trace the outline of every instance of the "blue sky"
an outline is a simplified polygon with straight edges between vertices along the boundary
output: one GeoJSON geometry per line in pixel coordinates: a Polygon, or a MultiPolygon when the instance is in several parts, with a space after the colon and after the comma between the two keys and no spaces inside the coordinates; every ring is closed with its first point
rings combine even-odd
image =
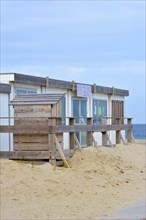
{"type": "Polygon", "coordinates": [[[88,83],[112,87],[112,86],[130,90],[130,96],[126,98],[126,106],[125,116],[134,117],[134,123],[146,123],[145,110],[145,32],[145,1],[141,0],[117,1],[59,1],[13,1],[1,0],[1,72],[14,72],[39,76],[47,76],[54,78],[65,80],[73,80],[77,82],[88,83]]]}

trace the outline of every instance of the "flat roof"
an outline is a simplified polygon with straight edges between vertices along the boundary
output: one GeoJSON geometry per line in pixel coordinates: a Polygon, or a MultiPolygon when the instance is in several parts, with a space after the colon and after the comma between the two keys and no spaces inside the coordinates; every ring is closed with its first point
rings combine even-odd
{"type": "Polygon", "coordinates": [[[42,77],[29,75],[17,73],[0,73],[3,74],[14,74],[14,81],[11,82],[25,83],[27,84],[38,85],[48,87],[58,88],[65,89],[69,89],[75,91],[76,91],[77,87],[77,84],[90,85],[93,93],[101,93],[108,94],[112,95],[129,96],[129,90],[119,89],[119,88],[100,86],[95,84],[90,84],[80,83],[72,81],[65,81],[56,79],[52,79],[48,77],[42,77]]]}
{"type": "Polygon", "coordinates": [[[0,83],[0,93],[4,93],[9,94],[11,93],[11,85],[9,84],[0,83]]]}

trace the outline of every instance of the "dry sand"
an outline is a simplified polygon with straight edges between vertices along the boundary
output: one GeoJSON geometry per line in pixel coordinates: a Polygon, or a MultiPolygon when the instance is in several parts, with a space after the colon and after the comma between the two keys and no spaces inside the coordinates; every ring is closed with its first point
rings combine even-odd
{"type": "Polygon", "coordinates": [[[1,168],[1,178],[0,182],[1,190],[1,220],[8,219],[23,219],[25,220],[36,219],[98,219],[102,216],[110,215],[117,210],[124,207],[129,204],[140,199],[145,199],[145,184],[146,180],[145,171],[145,157],[146,149],[144,141],[137,141],[136,144],[124,145],[120,144],[113,148],[103,147],[95,148],[91,147],[83,149],[82,152],[77,151],[72,158],[68,160],[71,168],[55,167],[48,163],[40,164],[27,163],[5,160],[0,160],[1,168]]]}

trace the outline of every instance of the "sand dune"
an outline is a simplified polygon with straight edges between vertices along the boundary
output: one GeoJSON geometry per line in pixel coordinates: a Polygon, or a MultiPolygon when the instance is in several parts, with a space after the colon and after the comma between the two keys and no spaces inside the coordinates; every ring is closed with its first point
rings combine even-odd
{"type": "Polygon", "coordinates": [[[5,160],[0,160],[1,170],[1,178],[0,182],[1,190],[1,219],[22,219],[26,220],[35,219],[98,219],[99,217],[109,215],[119,209],[139,199],[144,199],[145,193],[145,183],[146,179],[145,172],[145,157],[146,149],[144,141],[137,141],[136,143],[125,146],[121,144],[114,148],[102,147],[97,148],[89,147],[82,150],[82,152],[77,151],[72,158],[68,160],[71,168],[55,167],[48,163],[40,164],[28,163],[5,160]]]}

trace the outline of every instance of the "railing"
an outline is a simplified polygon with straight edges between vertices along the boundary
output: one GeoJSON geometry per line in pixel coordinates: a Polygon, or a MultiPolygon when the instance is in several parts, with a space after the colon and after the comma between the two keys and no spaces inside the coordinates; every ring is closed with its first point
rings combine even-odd
{"type": "Polygon", "coordinates": [[[6,119],[10,122],[14,118],[14,125],[0,125],[0,133],[13,133],[15,139],[16,136],[17,142],[14,141],[14,151],[10,152],[1,152],[2,156],[6,154],[10,159],[49,159],[49,163],[56,164],[57,162],[57,158],[61,157],[66,167],[70,167],[69,166],[66,160],[66,153],[63,149],[59,140],[60,136],[62,142],[63,133],[69,133],[70,139],[70,147],[69,154],[72,150],[74,151],[76,145],[81,151],[81,146],[78,139],[77,140],[76,132],[87,132],[87,146],[97,146],[97,142],[94,138],[93,132],[102,132],[102,145],[107,147],[108,143],[111,147],[113,146],[109,136],[108,131],[116,131],[116,144],[120,143],[122,140],[124,144],[125,143],[120,130],[127,130],[127,142],[130,143],[132,142],[132,118],[127,118],[127,124],[121,124],[121,119],[117,117],[116,124],[110,124],[111,118],[103,118],[102,124],[93,124],[93,117],[86,118],[86,124],[75,124],[75,119],[77,118],[67,117],[65,118],[68,125],[62,125],[62,117],[53,117],[49,118],[45,117],[14,117],[9,118],[7,117],[1,117],[0,122],[2,122],[1,118],[2,119],[6,119]],[[37,136],[39,139],[39,143],[31,141],[32,137],[36,138],[37,136]],[[31,137],[29,142],[26,143],[25,137],[31,137]],[[47,144],[45,138],[45,143],[43,143],[43,136],[47,137],[47,144]],[[60,155],[59,157],[57,151],[59,151],[60,155]],[[43,148],[45,144],[45,149],[43,148]],[[19,142],[18,138],[19,136],[19,142]]]}
{"type": "Polygon", "coordinates": [[[91,138],[91,132],[101,132],[103,137],[105,136],[102,141],[104,145],[106,144],[107,140],[107,131],[116,131],[116,143],[120,143],[121,137],[121,130],[126,130],[127,132],[127,142],[131,143],[132,141],[132,118],[123,118],[127,120],[127,124],[121,124],[121,118],[116,118],[116,124],[112,124],[108,122],[113,118],[109,117],[104,117],[102,120],[102,124],[93,124],[93,118],[89,117],[90,118],[86,118],[86,124],[75,124],[75,119],[77,118],[69,117],[65,117],[65,119],[68,119],[68,125],[63,125],[62,122],[62,118],[60,117],[48,117],[50,118],[44,117],[23,117],[19,118],[9,117],[0,117],[0,119],[15,119],[15,124],[13,125],[0,125],[0,133],[4,133],[23,134],[49,134],[66,133],[64,132],[70,133],[70,139],[72,139],[72,133],[84,131],[87,132],[87,144],[93,144],[93,138],[91,138]]]}

